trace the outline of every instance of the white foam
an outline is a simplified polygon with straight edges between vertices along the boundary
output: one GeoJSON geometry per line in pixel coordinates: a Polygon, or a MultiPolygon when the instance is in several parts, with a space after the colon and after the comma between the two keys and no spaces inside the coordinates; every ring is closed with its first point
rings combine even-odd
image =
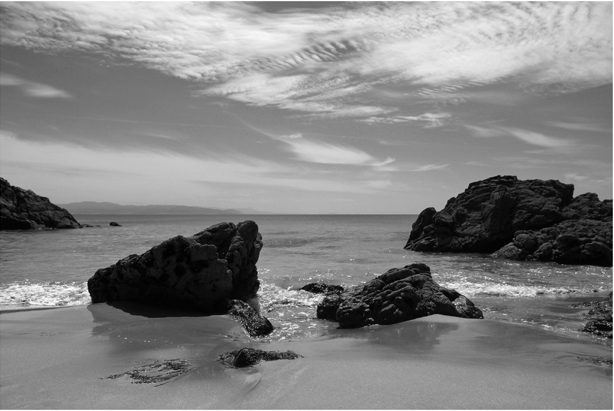
{"type": "Polygon", "coordinates": [[[31,283],[27,281],[13,283],[0,287],[0,304],[5,305],[34,306],[69,306],[88,305],[91,301],[86,282],[82,283],[73,282],[69,283],[54,282],[36,283],[31,283]]]}
{"type": "Polygon", "coordinates": [[[442,286],[453,289],[468,297],[476,296],[527,297],[534,297],[540,295],[558,295],[576,293],[592,293],[596,291],[604,291],[607,289],[602,286],[577,288],[565,287],[552,287],[521,285],[514,285],[502,283],[487,282],[477,283],[459,280],[461,281],[443,282],[439,282],[442,286]]]}

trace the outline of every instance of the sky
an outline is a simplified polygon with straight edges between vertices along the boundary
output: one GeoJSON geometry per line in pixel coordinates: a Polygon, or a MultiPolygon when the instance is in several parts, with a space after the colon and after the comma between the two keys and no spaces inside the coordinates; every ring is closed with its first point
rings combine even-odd
{"type": "Polygon", "coordinates": [[[555,179],[575,186],[575,195],[593,191],[602,199],[612,199],[612,2],[160,2],[0,2],[0,175],[14,185],[31,190],[57,204],[84,201],[105,201],[132,205],[171,204],[223,208],[250,208],[270,213],[417,214],[427,207],[443,208],[448,200],[465,190],[471,182],[497,175],[514,175],[521,179],[555,179]]]}

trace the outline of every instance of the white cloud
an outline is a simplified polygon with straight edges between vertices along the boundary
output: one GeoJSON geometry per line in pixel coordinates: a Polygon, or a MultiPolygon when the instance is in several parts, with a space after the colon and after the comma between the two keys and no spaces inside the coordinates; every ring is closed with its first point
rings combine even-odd
{"type": "Polygon", "coordinates": [[[585,176],[579,175],[576,173],[569,173],[565,174],[565,180],[585,181],[584,180],[588,179],[588,176],[585,176]]]}
{"type": "Polygon", "coordinates": [[[358,149],[351,147],[347,147],[309,140],[303,138],[299,139],[279,139],[288,145],[289,150],[294,153],[297,160],[314,163],[346,165],[355,165],[381,167],[391,163],[395,160],[389,157],[383,161],[379,161],[371,155],[358,149]]]}
{"type": "Polygon", "coordinates": [[[0,73],[0,86],[9,86],[20,87],[23,92],[26,96],[40,98],[71,98],[72,96],[67,92],[48,85],[25,80],[13,75],[2,73],[0,73]]]}
{"type": "Polygon", "coordinates": [[[449,164],[444,164],[440,165],[434,164],[428,164],[430,165],[425,165],[409,171],[420,172],[438,170],[445,168],[449,166],[449,164]]]}
{"type": "Polygon", "coordinates": [[[608,128],[595,124],[580,123],[556,122],[547,122],[546,124],[554,127],[561,128],[569,130],[585,131],[596,132],[612,132],[612,130],[608,128]]]}
{"type": "Polygon", "coordinates": [[[466,125],[465,127],[472,131],[474,136],[480,138],[490,138],[511,136],[532,145],[549,148],[562,148],[574,146],[574,141],[550,136],[544,134],[517,128],[495,126],[497,127],[482,127],[466,125]]]}
{"type": "MultiPolygon", "coordinates": [[[[92,150],[82,147],[70,146],[71,156],[66,156],[67,145],[43,143],[20,140],[15,134],[4,130],[0,130],[0,160],[4,174],[26,174],[41,175],[41,169],[46,177],[49,171],[61,175],[72,174],[74,178],[89,178],[88,174],[78,175],[70,170],[86,170],[115,175],[117,178],[105,179],[114,182],[115,187],[108,187],[108,192],[114,192],[129,186],[144,191],[159,192],[159,187],[164,186],[175,192],[182,190],[189,192],[189,188],[185,188],[185,182],[194,181],[196,175],[200,182],[274,187],[294,190],[345,193],[371,193],[372,185],[365,185],[363,178],[345,177],[341,174],[332,174],[320,175],[280,164],[247,156],[225,156],[213,158],[197,158],[165,153],[146,153],[126,151],[102,150],[92,150]],[[129,174],[131,178],[123,178],[129,174]]],[[[342,161],[359,160],[360,155],[353,159],[348,156],[351,151],[331,152],[332,160],[342,161]]],[[[173,194],[165,193],[167,197],[173,194]]]]}
{"type": "MultiPolygon", "coordinates": [[[[527,90],[567,92],[612,82],[612,4],[608,2],[421,2],[415,3],[395,2],[367,3],[312,9],[286,8],[283,13],[266,13],[255,4],[231,2],[19,2],[5,4],[1,18],[2,44],[44,52],[83,51],[121,57],[167,74],[200,82],[203,93],[221,95],[253,105],[272,105],[288,110],[325,116],[368,118],[393,113],[399,109],[400,98],[380,93],[377,103],[368,95],[382,85],[391,88],[406,86],[409,97],[417,102],[451,98],[459,101],[474,97],[510,104],[498,94],[480,94],[475,90],[484,85],[505,82],[527,90]]],[[[50,89],[31,89],[34,96],[51,96],[50,89]]]]}
{"type": "Polygon", "coordinates": [[[452,116],[448,113],[424,113],[417,116],[398,116],[376,117],[370,117],[361,121],[370,124],[387,124],[409,122],[417,121],[418,122],[423,122],[425,128],[432,128],[439,127],[445,124],[445,120],[452,116]]]}

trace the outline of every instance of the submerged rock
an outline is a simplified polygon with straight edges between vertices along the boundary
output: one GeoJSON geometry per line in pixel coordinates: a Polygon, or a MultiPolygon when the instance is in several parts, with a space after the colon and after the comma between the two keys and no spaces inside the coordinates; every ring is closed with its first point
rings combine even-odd
{"type": "Polygon", "coordinates": [[[104,379],[125,379],[134,384],[157,384],[164,383],[174,378],[186,373],[194,368],[186,359],[173,359],[169,360],[157,361],[153,363],[140,366],[128,371],[118,374],[110,375],[104,379]]]}
{"type": "Polygon", "coordinates": [[[454,290],[441,287],[432,278],[429,267],[424,264],[413,264],[400,268],[394,268],[372,280],[362,285],[356,286],[340,294],[328,294],[318,306],[317,313],[318,318],[333,320],[339,322],[340,328],[353,328],[376,324],[391,324],[435,314],[440,314],[468,318],[483,318],[483,314],[471,301],[454,290]]]}
{"type": "Polygon", "coordinates": [[[236,225],[232,223],[221,223],[210,227],[190,237],[177,236],[167,240],[140,255],[133,254],[106,268],[99,269],[88,281],[88,289],[93,303],[120,301],[130,301],[156,306],[162,306],[196,310],[203,313],[226,313],[230,299],[246,300],[256,297],[259,286],[256,264],[262,245],[262,238],[254,221],[246,221],[236,225]]]}
{"type": "Polygon", "coordinates": [[[286,359],[290,360],[298,358],[302,356],[290,350],[285,352],[273,351],[266,351],[250,348],[242,348],[242,349],[225,353],[225,354],[220,355],[218,360],[224,364],[231,367],[240,368],[246,367],[258,364],[261,361],[272,361],[286,359]]]}
{"type": "Polygon", "coordinates": [[[300,288],[302,290],[316,294],[331,294],[329,293],[339,294],[344,291],[344,287],[337,285],[333,285],[327,284],[320,282],[316,282],[314,283],[310,283],[300,288]]]}
{"type": "Polygon", "coordinates": [[[591,308],[586,315],[588,320],[584,327],[581,330],[581,331],[602,337],[611,338],[613,333],[612,324],[612,293],[611,291],[607,298],[596,301],[586,302],[588,303],[573,304],[572,307],[580,307],[591,308]]]}
{"type": "Polygon", "coordinates": [[[261,315],[247,303],[240,300],[232,300],[229,302],[228,313],[229,315],[240,322],[243,327],[251,337],[261,337],[269,334],[273,331],[274,327],[267,318],[261,315]]]}
{"type": "Polygon", "coordinates": [[[612,266],[612,200],[600,201],[596,194],[589,193],[573,198],[574,185],[562,183],[556,180],[519,180],[514,176],[498,176],[472,183],[464,192],[449,200],[443,210],[438,212],[433,208],[426,208],[414,223],[405,249],[417,251],[492,253],[493,257],[533,261],[552,261],[564,264],[586,264],[602,266],[612,266]]]}
{"type": "Polygon", "coordinates": [[[61,229],[80,228],[82,227],[68,211],[50,202],[48,198],[37,195],[32,191],[23,189],[12,185],[6,180],[0,177],[0,230],[25,230],[48,229],[61,229]]]}

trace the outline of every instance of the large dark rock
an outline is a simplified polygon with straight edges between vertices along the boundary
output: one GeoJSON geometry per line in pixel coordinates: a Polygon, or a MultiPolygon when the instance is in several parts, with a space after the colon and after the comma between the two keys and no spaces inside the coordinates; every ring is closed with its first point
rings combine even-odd
{"type": "Polygon", "coordinates": [[[30,190],[26,190],[12,185],[6,180],[0,177],[0,230],[21,230],[54,229],[81,228],[82,227],[68,211],[50,202],[48,198],[40,196],[30,190]]]}
{"type": "Polygon", "coordinates": [[[93,303],[120,301],[131,301],[156,306],[162,306],[196,310],[205,313],[226,313],[230,299],[246,300],[256,297],[259,286],[256,264],[262,245],[262,239],[255,221],[245,221],[237,225],[230,223],[220,223],[190,237],[176,236],[152,248],[141,255],[131,255],[106,268],[99,269],[88,281],[88,289],[93,303]]]}
{"type": "Polygon", "coordinates": [[[519,180],[514,176],[497,176],[488,179],[472,183],[464,192],[449,200],[443,210],[438,212],[433,208],[426,208],[414,223],[405,249],[417,251],[493,253],[494,257],[534,261],[552,261],[564,264],[586,264],[612,267],[612,200],[600,201],[596,194],[589,193],[573,198],[573,185],[553,180],[519,180]]]}
{"type": "Polygon", "coordinates": [[[353,328],[376,324],[391,324],[435,314],[440,314],[468,318],[483,318],[483,314],[471,301],[454,290],[441,287],[432,278],[429,267],[423,264],[413,264],[400,268],[394,268],[372,280],[362,285],[356,286],[340,294],[328,294],[318,306],[317,313],[318,318],[333,320],[339,322],[340,328],[353,328]]]}

